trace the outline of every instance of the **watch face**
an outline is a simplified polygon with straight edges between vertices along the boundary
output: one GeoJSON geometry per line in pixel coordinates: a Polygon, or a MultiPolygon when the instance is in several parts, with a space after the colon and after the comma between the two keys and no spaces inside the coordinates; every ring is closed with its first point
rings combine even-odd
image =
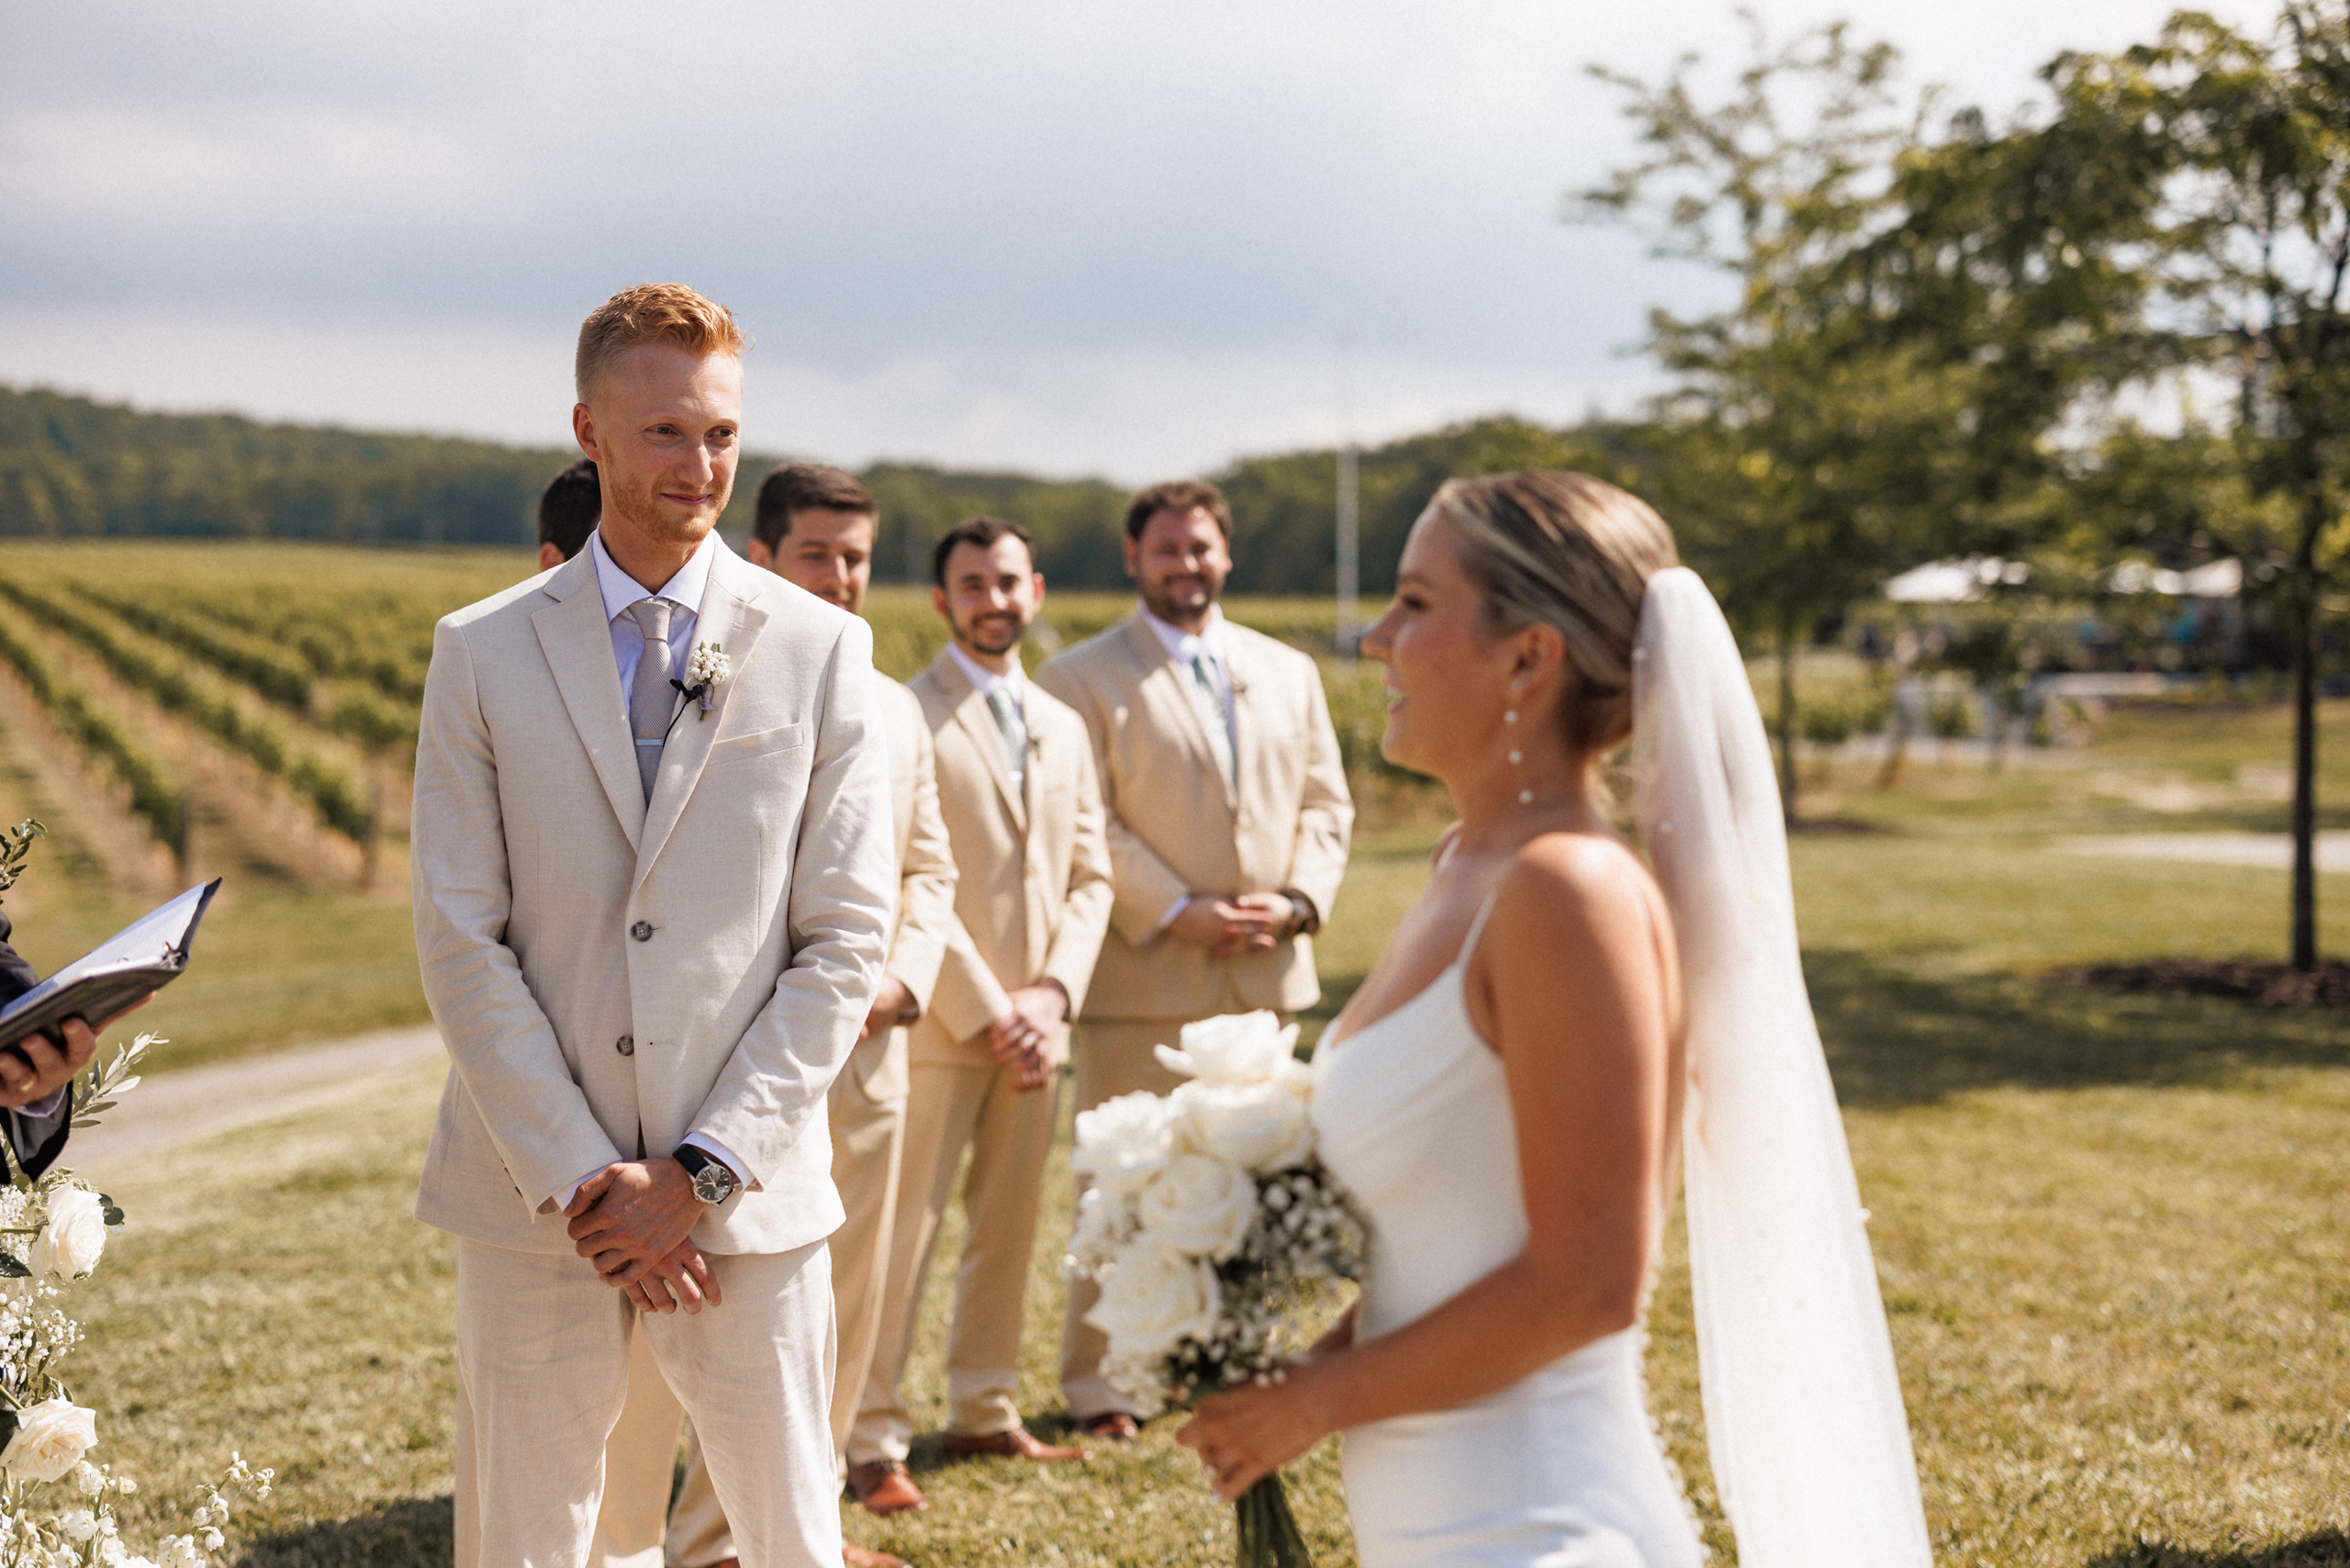
{"type": "Polygon", "coordinates": [[[722,1165],[712,1162],[695,1174],[693,1187],[697,1197],[705,1203],[716,1204],[722,1202],[732,1193],[734,1184],[731,1172],[722,1165]]]}

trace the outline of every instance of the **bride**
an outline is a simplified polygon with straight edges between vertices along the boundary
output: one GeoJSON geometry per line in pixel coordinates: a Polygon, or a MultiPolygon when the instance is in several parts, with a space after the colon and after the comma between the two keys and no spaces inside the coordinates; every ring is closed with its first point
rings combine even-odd
{"type": "Polygon", "coordinates": [[[1280,1383],[1212,1397],[1181,1433],[1225,1499],[1339,1430],[1348,1504],[1364,1568],[1539,1564],[1546,1568],[1687,1568],[1706,1554],[1644,1405],[1641,1318],[1678,1167],[1685,1155],[1692,1266],[1709,1453],[1744,1568],[1921,1568],[1930,1561],[1904,1411],[1848,1155],[1797,961],[1780,806],[1760,719],[1729,628],[1656,513],[1627,492],[1578,474],[1530,472],[1447,484],[1413,528],[1393,605],[1362,644],[1388,671],[1387,756],[1445,783],[1458,813],[1426,890],[1315,1053],[1313,1112],[1323,1159],[1369,1215],[1371,1244],[1360,1301],[1280,1383]],[[1633,741],[1639,820],[1655,878],[1610,827],[1595,769],[1628,737],[1633,741]]]}

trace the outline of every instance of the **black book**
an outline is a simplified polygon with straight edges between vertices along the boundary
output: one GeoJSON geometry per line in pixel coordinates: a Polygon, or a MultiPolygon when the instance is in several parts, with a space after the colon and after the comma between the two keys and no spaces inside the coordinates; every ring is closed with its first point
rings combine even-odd
{"type": "Polygon", "coordinates": [[[77,960],[56,971],[0,1010],[0,1042],[8,1047],[38,1032],[62,1045],[62,1025],[75,1015],[95,1023],[108,1019],[185,972],[196,927],[220,883],[217,879],[185,892],[147,914],[77,960]]]}

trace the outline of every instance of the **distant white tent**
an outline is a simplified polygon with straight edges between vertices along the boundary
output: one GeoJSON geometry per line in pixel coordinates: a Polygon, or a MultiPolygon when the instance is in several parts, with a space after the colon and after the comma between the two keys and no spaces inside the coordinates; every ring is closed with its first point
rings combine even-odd
{"type": "Polygon", "coordinates": [[[2142,562],[2126,562],[2115,568],[2107,580],[2109,590],[2126,594],[2151,592],[2168,596],[2210,599],[2235,598],[2242,592],[2243,565],[2239,558],[2226,558],[2181,572],[2159,569],[2142,562]]]}
{"type": "Polygon", "coordinates": [[[2018,586],[2029,579],[2030,568],[2026,563],[1986,557],[1935,562],[1915,567],[1887,581],[1885,597],[1897,603],[1941,603],[1972,601],[1983,598],[1987,588],[1998,585],[2018,586]]]}

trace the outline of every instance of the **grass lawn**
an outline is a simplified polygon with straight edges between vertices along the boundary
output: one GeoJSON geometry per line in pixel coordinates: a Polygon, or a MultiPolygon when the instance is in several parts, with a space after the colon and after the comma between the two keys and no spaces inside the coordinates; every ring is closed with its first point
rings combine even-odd
{"type": "MultiPolygon", "coordinates": [[[[2350,1562],[2350,1019],[2204,1002],[2109,996],[2038,980],[2055,965],[2172,953],[2278,955],[2285,927],[2282,872],[2053,855],[2046,841],[2071,833],[2268,825],[2272,716],[2137,714],[2115,720],[2115,746],[1990,777],[1921,765],[1895,794],[1832,775],[1813,792],[1818,810],[1880,830],[1801,835],[1794,849],[1809,973],[1867,1202],[1940,1562],[1943,1564],[2277,1568],[2350,1562]],[[2147,792],[2177,773],[2207,792],[2192,800],[2147,792]]],[[[101,1171],[132,1219],[94,1282],[75,1390],[100,1409],[105,1457],[151,1482],[140,1502],[154,1508],[240,1447],[284,1473],[281,1492],[245,1521],[255,1563],[391,1563],[446,1562],[451,1411],[450,1246],[406,1217],[438,1075],[402,1074],[349,1104],[101,1171]]],[[[946,1462],[932,1434],[914,1456],[933,1512],[891,1523],[844,1510],[853,1538],[935,1568],[984,1562],[1207,1563],[1229,1560],[1228,1513],[1209,1502],[1169,1419],[1090,1465],[1043,1471],[1001,1462],[946,1462]]],[[[1432,827],[1366,834],[1323,949],[1334,993],[1349,990],[1421,879],[1432,827]]],[[[1716,1536],[1677,1239],[1652,1314],[1651,1388],[1662,1428],[1716,1536]]],[[[1024,1402],[1040,1433],[1059,1429],[1053,1369],[1061,1289],[1052,1267],[1070,1194],[1057,1163],[1024,1345],[1024,1402]]],[[[1325,1568],[1350,1562],[1331,1444],[1292,1472],[1292,1494],[1325,1568]]],[[[919,1420],[942,1417],[943,1280],[932,1289],[911,1390],[919,1420]]],[[[2323,879],[2326,908],[2350,898],[2350,878],[2323,879]]]]}

